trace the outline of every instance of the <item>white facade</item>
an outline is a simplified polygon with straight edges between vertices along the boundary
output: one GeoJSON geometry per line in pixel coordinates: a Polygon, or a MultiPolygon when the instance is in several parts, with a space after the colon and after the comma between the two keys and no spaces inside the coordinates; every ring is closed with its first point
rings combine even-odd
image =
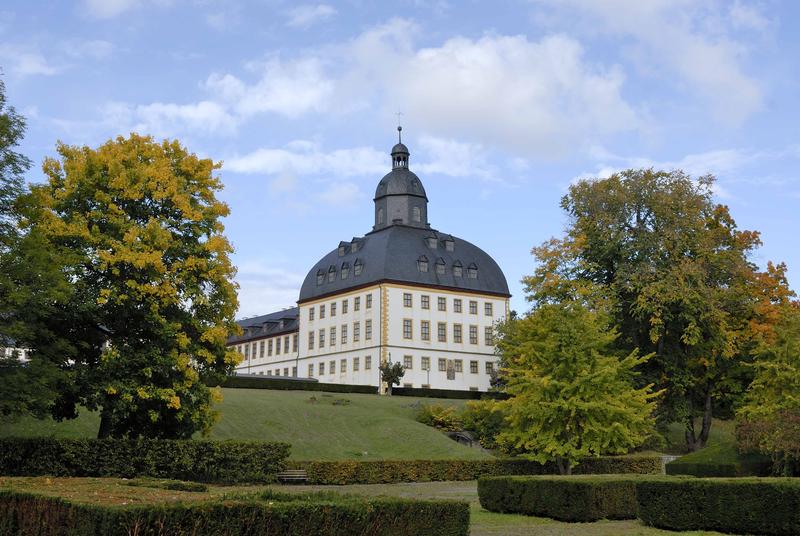
{"type": "Polygon", "coordinates": [[[235,370],[235,374],[252,374],[274,376],[297,376],[297,362],[299,341],[297,332],[288,332],[250,340],[232,345],[242,356],[242,360],[235,370]]]}

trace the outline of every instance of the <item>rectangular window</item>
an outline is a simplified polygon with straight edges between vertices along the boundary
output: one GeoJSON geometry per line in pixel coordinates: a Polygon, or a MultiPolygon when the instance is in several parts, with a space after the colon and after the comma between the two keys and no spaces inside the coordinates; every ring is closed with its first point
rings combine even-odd
{"type": "Polygon", "coordinates": [[[359,311],[360,309],[360,297],[355,297],[354,300],[354,311],[359,311]]]}
{"type": "Polygon", "coordinates": [[[430,297],[427,295],[422,295],[421,298],[421,308],[424,309],[429,309],[430,307],[430,297]]]}
{"type": "Polygon", "coordinates": [[[314,333],[313,331],[309,331],[308,334],[308,347],[309,351],[314,349],[314,344],[315,340],[314,333]]]}
{"type": "Polygon", "coordinates": [[[403,301],[404,307],[408,307],[408,308],[412,307],[412,294],[410,293],[404,293],[403,296],[403,301]]]}
{"type": "Polygon", "coordinates": [[[336,365],[336,361],[335,360],[331,360],[330,362],[329,360],[329,374],[335,374],[336,365]]]}
{"type": "Polygon", "coordinates": [[[470,361],[470,373],[475,374],[479,373],[478,372],[478,361],[470,361]]]}
{"type": "Polygon", "coordinates": [[[405,355],[403,358],[403,367],[408,370],[412,369],[413,363],[413,357],[410,355],[405,355]]]}
{"type": "Polygon", "coordinates": [[[346,299],[345,298],[342,302],[342,314],[347,314],[348,312],[348,300],[346,299]]]}
{"type": "Polygon", "coordinates": [[[261,342],[260,340],[259,351],[259,357],[263,358],[265,354],[265,342],[263,339],[261,342]]]}
{"type": "Polygon", "coordinates": [[[275,341],[275,354],[278,355],[281,353],[281,339],[279,336],[275,341]]]}
{"type": "Polygon", "coordinates": [[[477,301],[470,301],[469,304],[469,313],[477,315],[477,301]]]}
{"type": "Polygon", "coordinates": [[[421,339],[424,341],[429,341],[430,339],[430,322],[426,320],[422,320],[421,323],[421,339]]]}
{"type": "Polygon", "coordinates": [[[293,377],[297,377],[297,368],[298,367],[294,366],[292,368],[292,375],[293,377]]]}
{"type": "Polygon", "coordinates": [[[486,328],[485,326],[485,345],[488,346],[492,346],[494,345],[493,340],[493,329],[491,326],[487,326],[486,328]]]}
{"type": "Polygon", "coordinates": [[[290,341],[290,336],[288,335],[287,334],[284,338],[284,353],[289,353],[290,341]]]}
{"type": "Polygon", "coordinates": [[[253,343],[252,344],[252,352],[251,354],[254,359],[256,358],[257,348],[257,343],[255,342],[253,343]]]}
{"type": "Polygon", "coordinates": [[[273,354],[273,340],[269,338],[267,348],[268,346],[268,356],[272,356],[273,354]]]}
{"type": "Polygon", "coordinates": [[[462,300],[457,298],[456,297],[453,304],[454,312],[458,313],[462,313],[462,300]]]}
{"type": "Polygon", "coordinates": [[[446,371],[447,366],[446,359],[442,358],[438,358],[438,369],[441,373],[442,372],[446,371]]]}
{"type": "Polygon", "coordinates": [[[360,322],[354,322],[353,327],[353,342],[359,342],[360,340],[360,322]]]}
{"type": "Polygon", "coordinates": [[[437,302],[437,306],[439,311],[446,311],[446,297],[438,297],[437,302]]]}
{"type": "Polygon", "coordinates": [[[421,360],[421,368],[426,371],[430,370],[430,358],[428,357],[422,357],[421,360]]]}
{"type": "Polygon", "coordinates": [[[280,376],[280,369],[276,369],[275,372],[275,376],[280,376]]]}
{"type": "Polygon", "coordinates": [[[267,376],[272,376],[272,370],[268,370],[267,372],[267,376]]]}
{"type": "Polygon", "coordinates": [[[325,306],[324,304],[319,306],[319,315],[320,319],[324,319],[325,317],[325,306]]]}
{"type": "Polygon", "coordinates": [[[371,309],[372,305],[372,294],[368,294],[366,297],[366,301],[365,305],[366,309],[371,309]]]}
{"type": "Polygon", "coordinates": [[[437,326],[437,330],[438,340],[440,342],[447,342],[447,324],[443,322],[439,322],[437,326]]]}
{"type": "Polygon", "coordinates": [[[404,319],[403,322],[403,338],[406,339],[411,339],[413,334],[412,331],[412,320],[410,319],[404,319]]]}
{"type": "Polygon", "coordinates": [[[484,307],[486,316],[493,316],[493,304],[490,302],[485,302],[484,307]]]}
{"type": "Polygon", "coordinates": [[[288,367],[285,367],[283,370],[283,374],[284,376],[288,376],[289,375],[289,371],[288,367]]]}
{"type": "Polygon", "coordinates": [[[372,338],[372,320],[369,319],[365,321],[365,340],[371,340],[372,338]]]}
{"type": "Polygon", "coordinates": [[[336,343],[336,327],[334,326],[330,328],[330,334],[329,345],[333,347],[336,343]]]}
{"type": "Polygon", "coordinates": [[[365,356],[364,369],[367,370],[371,370],[371,356],[365,356]]]}
{"type": "Polygon", "coordinates": [[[249,359],[249,356],[250,346],[248,343],[244,348],[244,355],[245,359],[249,359]]]}
{"type": "Polygon", "coordinates": [[[470,344],[478,344],[478,327],[475,325],[470,325],[469,328],[469,332],[470,344]]]}
{"type": "Polygon", "coordinates": [[[314,320],[315,314],[315,309],[313,306],[309,308],[309,320],[312,321],[314,320]]]}
{"type": "Polygon", "coordinates": [[[342,374],[346,373],[347,369],[347,359],[341,359],[340,362],[340,374],[342,374]]]}
{"type": "Polygon", "coordinates": [[[319,375],[321,376],[325,374],[325,364],[324,362],[320,362],[318,366],[319,370],[319,375]]]}
{"type": "Polygon", "coordinates": [[[308,378],[313,377],[314,372],[314,364],[312,363],[313,364],[308,364],[308,378]]]}
{"type": "Polygon", "coordinates": [[[454,324],[453,327],[453,341],[456,343],[462,343],[462,325],[460,324],[454,324]]]}
{"type": "Polygon", "coordinates": [[[325,331],[324,329],[320,329],[318,335],[319,343],[319,347],[320,349],[325,347],[325,331]]]}
{"type": "Polygon", "coordinates": [[[492,375],[494,368],[494,363],[492,362],[486,362],[485,365],[486,374],[492,375]]]}
{"type": "Polygon", "coordinates": [[[353,371],[355,372],[359,371],[360,362],[360,358],[358,357],[354,357],[353,360],[353,371]]]}
{"type": "Polygon", "coordinates": [[[343,324],[342,326],[341,324],[341,344],[347,344],[348,334],[348,326],[347,324],[343,324]]]}
{"type": "Polygon", "coordinates": [[[336,316],[337,308],[337,304],[336,302],[332,302],[330,305],[330,316],[332,317],[336,316]]]}
{"type": "Polygon", "coordinates": [[[454,366],[456,374],[457,373],[462,373],[463,371],[463,360],[458,359],[454,361],[454,366]]]}
{"type": "Polygon", "coordinates": [[[297,353],[299,350],[299,335],[294,333],[293,338],[293,342],[292,344],[293,348],[293,352],[297,353]]]}

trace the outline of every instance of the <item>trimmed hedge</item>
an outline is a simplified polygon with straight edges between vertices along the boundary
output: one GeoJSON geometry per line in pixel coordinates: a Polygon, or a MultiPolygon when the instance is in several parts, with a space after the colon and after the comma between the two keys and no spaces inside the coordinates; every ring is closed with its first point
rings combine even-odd
{"type": "Polygon", "coordinates": [[[639,518],[648,525],[673,530],[714,530],[723,532],[777,535],[800,535],[800,479],[787,478],[683,479],[662,479],[638,482],[637,487],[639,518]]]}
{"type": "Polygon", "coordinates": [[[469,508],[467,503],[447,501],[423,501],[389,498],[367,500],[346,497],[318,496],[293,497],[285,494],[267,494],[257,497],[182,504],[115,507],[73,503],[57,498],[0,490],[0,535],[96,536],[108,534],[169,535],[228,535],[232,534],[305,536],[322,534],[334,536],[356,535],[467,536],[469,529],[469,508]]]}
{"type": "Polygon", "coordinates": [[[279,377],[229,376],[225,380],[221,385],[225,388],[261,389],[280,390],[323,391],[329,392],[350,393],[377,394],[377,386],[343,384],[321,383],[316,381],[283,379],[279,377]]]}
{"type": "Polygon", "coordinates": [[[502,513],[514,513],[547,517],[563,521],[578,522],[590,522],[602,519],[633,519],[637,517],[637,504],[636,483],[642,477],[596,476],[535,476],[531,477],[517,476],[483,477],[478,480],[478,493],[481,506],[486,510],[502,513]]]}
{"type": "MultiPolygon", "coordinates": [[[[439,460],[371,461],[288,461],[288,468],[306,470],[310,484],[333,484],[337,485],[440,481],[456,481],[473,480],[483,476],[520,475],[537,475],[558,473],[554,464],[544,464],[524,459],[491,459],[489,460],[439,460]]],[[[586,459],[574,469],[575,474],[599,474],[618,473],[641,474],[660,474],[662,470],[660,457],[603,457],[586,459]]]]}
{"type": "Polygon", "coordinates": [[[392,396],[409,396],[427,398],[458,399],[478,400],[485,398],[503,400],[508,398],[507,393],[495,392],[491,391],[489,392],[462,390],[432,389],[422,388],[393,387],[392,392],[392,396]]]}
{"type": "Polygon", "coordinates": [[[64,476],[123,477],[130,478],[142,476],[168,479],[210,482],[268,482],[274,480],[275,473],[283,470],[291,448],[288,444],[250,441],[212,441],[145,439],[65,439],[43,438],[2,438],[0,442],[0,474],[8,476],[36,476],[41,475],[64,476]]]}
{"type": "Polygon", "coordinates": [[[733,477],[756,476],[767,476],[771,474],[772,462],[768,459],[755,458],[742,460],[735,463],[690,462],[679,459],[666,464],[665,470],[667,475],[689,475],[699,477],[733,477]]]}

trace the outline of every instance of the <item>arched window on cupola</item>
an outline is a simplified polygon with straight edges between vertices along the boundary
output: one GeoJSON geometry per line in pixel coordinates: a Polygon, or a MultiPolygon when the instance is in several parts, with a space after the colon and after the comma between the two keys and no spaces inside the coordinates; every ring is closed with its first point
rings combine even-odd
{"type": "Polygon", "coordinates": [[[384,223],[384,212],[383,208],[378,208],[377,215],[377,224],[380,225],[384,223]]]}
{"type": "Polygon", "coordinates": [[[412,218],[414,222],[421,222],[421,211],[420,207],[416,206],[415,205],[412,209],[412,218]]]}

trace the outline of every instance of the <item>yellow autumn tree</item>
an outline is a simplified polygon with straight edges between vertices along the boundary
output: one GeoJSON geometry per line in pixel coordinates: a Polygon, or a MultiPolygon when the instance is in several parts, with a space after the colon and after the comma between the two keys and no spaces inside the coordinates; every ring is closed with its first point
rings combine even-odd
{"type": "Polygon", "coordinates": [[[99,436],[188,438],[198,431],[207,433],[216,418],[212,405],[221,393],[206,385],[230,372],[239,358],[224,345],[229,332],[237,329],[234,320],[237,304],[235,270],[229,257],[232,250],[220,220],[229,213],[228,207],[215,196],[223,187],[215,172],[221,165],[192,154],[177,141],[156,142],[150,137],[134,134],[109,141],[96,149],[58,144],[59,158],[47,158],[42,165],[48,181],[31,189],[36,208],[26,225],[42,235],[57,254],[61,272],[75,289],[60,307],[65,322],[82,328],[76,335],[49,308],[40,344],[47,345],[46,337],[64,342],[74,355],[60,365],[70,373],[71,382],[64,386],[54,412],[57,418],[74,416],[77,404],[101,411],[99,436]],[[60,339],[52,332],[62,330],[60,339]],[[97,340],[106,341],[98,348],[97,340]]]}

